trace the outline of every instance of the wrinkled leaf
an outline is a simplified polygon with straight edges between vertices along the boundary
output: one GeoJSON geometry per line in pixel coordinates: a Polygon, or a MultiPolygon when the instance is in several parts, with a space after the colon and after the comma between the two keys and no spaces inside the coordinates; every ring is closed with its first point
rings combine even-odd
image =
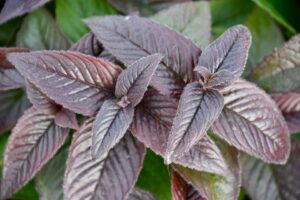
{"type": "Polygon", "coordinates": [[[48,2],[50,0],[6,0],[4,6],[1,11],[0,16],[0,24],[1,24],[15,17],[22,15],[35,9],[36,8],[41,6],[48,2]]]}
{"type": "Polygon", "coordinates": [[[88,119],[83,125],[79,131],[75,134],[69,151],[70,151],[68,159],[64,182],[64,197],[66,200],[75,199],[124,199],[128,195],[136,180],[142,166],[145,150],[144,146],[133,138],[129,133],[104,157],[102,158],[93,159],[90,152],[92,139],[92,129],[93,119],[88,119]]]}
{"type": "Polygon", "coordinates": [[[224,33],[216,40],[212,43],[204,50],[200,56],[198,65],[202,67],[206,67],[212,73],[220,71],[224,69],[230,71],[237,79],[241,75],[244,69],[246,62],[251,42],[251,36],[249,31],[246,27],[241,25],[237,25],[229,29],[224,33]]]}
{"type": "Polygon", "coordinates": [[[68,129],[61,128],[55,125],[53,121],[54,117],[49,115],[48,116],[37,110],[31,108],[25,112],[23,116],[19,119],[17,125],[13,130],[6,147],[3,170],[3,178],[1,186],[1,197],[6,198],[10,196],[31,179],[39,170],[55,153],[64,142],[68,133],[68,129]]]}
{"type": "Polygon", "coordinates": [[[179,95],[186,79],[192,80],[193,74],[193,69],[197,62],[200,51],[190,40],[188,40],[176,32],[162,25],[157,24],[150,20],[136,16],[119,17],[115,16],[113,17],[93,18],[86,20],[86,22],[96,36],[99,41],[103,44],[106,49],[127,66],[131,64],[135,61],[150,54],[159,53],[165,57],[156,71],[152,79],[151,84],[164,95],[179,95]]]}
{"type": "Polygon", "coordinates": [[[218,120],[213,124],[212,128],[213,132],[232,145],[239,149],[264,160],[268,162],[279,163],[284,163],[289,155],[289,141],[290,139],[288,129],[282,116],[275,103],[266,93],[247,81],[242,80],[238,80],[231,86],[223,90],[222,93],[225,99],[225,106],[218,120]]]}
{"type": "Polygon", "coordinates": [[[251,199],[278,200],[295,200],[299,199],[300,195],[299,188],[300,183],[299,181],[300,179],[298,171],[300,166],[299,154],[300,150],[300,145],[298,141],[294,140],[292,143],[291,154],[286,164],[284,165],[273,165],[267,164],[257,159],[246,156],[242,157],[243,171],[243,185],[251,199]]]}
{"type": "Polygon", "coordinates": [[[37,175],[35,179],[36,187],[39,193],[40,199],[41,200],[63,200],[63,180],[65,168],[65,164],[67,159],[68,154],[68,150],[67,149],[63,149],[63,150],[53,157],[41,170],[37,175]]]}
{"type": "Polygon", "coordinates": [[[272,97],[277,104],[283,115],[285,119],[288,126],[289,130],[291,133],[300,132],[300,95],[299,93],[295,93],[291,92],[289,93],[272,95],[272,97]]]}
{"type": "Polygon", "coordinates": [[[83,0],[56,0],[55,2],[56,7],[55,9],[57,21],[62,30],[68,37],[72,42],[76,42],[81,37],[88,32],[88,28],[83,24],[82,20],[88,17],[95,16],[105,15],[116,14],[116,12],[107,2],[107,0],[87,0],[89,1],[83,0]]]}
{"type": "Polygon", "coordinates": [[[285,44],[279,48],[274,50],[271,54],[268,55],[257,65],[249,76],[250,80],[256,83],[261,87],[269,92],[279,92],[300,91],[300,80],[299,76],[300,72],[300,35],[296,35],[285,44]]]}
{"type": "Polygon", "coordinates": [[[150,192],[143,190],[139,188],[133,188],[127,199],[128,200],[156,200],[156,199],[150,192]]]}
{"type": "Polygon", "coordinates": [[[64,50],[68,48],[69,44],[68,40],[65,37],[50,14],[45,9],[40,9],[31,13],[25,18],[21,27],[17,35],[17,40],[16,42],[18,47],[23,47],[28,48],[34,50],[45,50],[43,49],[52,50],[64,50]]]}
{"type": "Polygon", "coordinates": [[[143,97],[145,93],[153,75],[163,57],[159,54],[154,54],[140,59],[129,66],[120,74],[116,83],[115,91],[115,95],[120,98],[126,96],[126,97],[130,104],[134,107],[139,104],[143,97]]]}
{"type": "Polygon", "coordinates": [[[103,104],[100,110],[97,114],[92,130],[92,156],[95,158],[106,156],[107,153],[122,139],[130,125],[132,121],[134,113],[134,109],[131,105],[123,108],[116,104],[118,100],[112,99],[114,100],[106,100],[103,104]]]}
{"type": "Polygon", "coordinates": [[[5,91],[0,91],[0,134],[4,132],[9,129],[13,128],[17,121],[19,117],[21,117],[26,109],[30,106],[30,104],[26,97],[23,90],[19,89],[15,89],[17,90],[5,91]]]}
{"type": "Polygon", "coordinates": [[[181,96],[179,103],[177,112],[175,117],[173,123],[170,136],[169,135],[166,151],[166,161],[169,163],[174,160],[174,158],[178,157],[190,150],[192,146],[199,142],[201,138],[203,138],[210,126],[218,117],[223,107],[223,97],[218,91],[214,90],[205,90],[198,82],[194,82],[187,85],[184,90],[181,96]]]}
{"type": "Polygon", "coordinates": [[[114,87],[117,77],[121,70],[119,67],[107,61],[98,59],[90,56],[75,52],[53,51],[37,51],[30,53],[18,53],[9,55],[9,60],[13,63],[23,76],[28,79],[45,94],[51,99],[64,107],[76,112],[86,115],[93,115],[99,108],[103,102],[103,100],[111,95],[111,91],[114,87]]]}
{"type": "Polygon", "coordinates": [[[205,48],[209,44],[211,36],[211,18],[210,11],[209,2],[189,2],[177,4],[165,10],[163,10],[153,16],[152,19],[156,21],[169,27],[174,29],[193,41],[197,46],[201,48],[205,48]]]}
{"type": "Polygon", "coordinates": [[[89,32],[81,38],[74,44],[71,46],[69,50],[74,51],[76,51],[85,54],[97,57],[97,55],[98,57],[103,50],[103,48],[102,46],[95,37],[95,35],[91,32],[89,32]]]}

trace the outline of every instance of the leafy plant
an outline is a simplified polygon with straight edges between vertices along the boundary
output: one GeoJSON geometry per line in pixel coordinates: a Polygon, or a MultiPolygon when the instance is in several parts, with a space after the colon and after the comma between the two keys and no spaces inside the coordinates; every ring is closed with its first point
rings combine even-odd
{"type": "MultiPolygon", "coordinates": [[[[42,199],[144,199],[152,200],[156,197],[140,188],[148,189],[139,177],[147,148],[163,158],[170,170],[172,199],[238,199],[241,183],[250,197],[254,199],[296,199],[300,196],[284,175],[290,169],[294,174],[299,163],[296,156],[299,149],[297,141],[293,140],[291,145],[290,132],[299,131],[299,94],[298,73],[300,36],[296,36],[269,55],[264,55],[275,46],[257,42],[259,36],[265,34],[264,30],[256,30],[250,57],[251,63],[246,64],[251,42],[251,34],[248,28],[242,25],[233,25],[212,42],[211,27],[210,7],[208,2],[188,2],[175,5],[148,18],[141,17],[137,15],[94,17],[83,20],[91,32],[78,20],[82,17],[73,18],[71,24],[63,17],[65,2],[58,0],[56,6],[58,25],[50,13],[44,8],[31,12],[24,20],[16,38],[16,47],[0,48],[0,133],[13,128],[4,153],[0,199],[9,198],[35,176],[37,192],[42,199]],[[73,134],[71,145],[66,142],[69,134],[73,134]],[[264,195],[256,189],[262,183],[264,195]],[[74,45],[69,43],[80,38],[74,45]],[[248,69],[242,78],[246,65],[248,69]]],[[[29,11],[48,1],[26,1],[30,6],[11,6],[12,1],[6,1],[0,15],[0,23],[29,11]]],[[[97,1],[91,1],[85,7],[89,12],[81,13],[84,18],[96,13],[101,9],[97,1]]],[[[283,38],[277,26],[270,17],[261,23],[277,31],[273,36],[281,43],[283,38]]],[[[111,1],[119,10],[131,12],[139,4],[129,3],[120,8],[118,1],[111,1]]],[[[264,16],[261,9],[255,8],[252,17],[246,21],[252,31],[257,15],[264,16]]],[[[67,9],[69,14],[82,7],[76,4],[67,9]]],[[[117,12],[109,8],[107,14],[117,12]]],[[[220,8],[217,3],[211,7],[220,8]]],[[[250,11],[255,4],[249,4],[250,11]]],[[[108,5],[106,1],[102,1],[103,5],[108,5]]]]}

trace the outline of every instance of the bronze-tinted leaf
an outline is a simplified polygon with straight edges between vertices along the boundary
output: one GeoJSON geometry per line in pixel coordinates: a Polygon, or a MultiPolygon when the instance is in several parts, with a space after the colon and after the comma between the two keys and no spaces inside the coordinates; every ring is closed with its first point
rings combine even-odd
{"type": "Polygon", "coordinates": [[[66,164],[66,162],[68,154],[68,149],[64,149],[61,151],[52,158],[41,170],[36,176],[35,181],[36,188],[39,194],[39,199],[42,200],[63,200],[63,181],[66,164]]]}
{"type": "Polygon", "coordinates": [[[99,158],[93,159],[91,155],[92,131],[93,119],[88,119],[83,125],[79,131],[74,136],[70,149],[64,183],[64,196],[66,200],[72,200],[83,199],[87,200],[94,199],[113,199],[111,200],[125,199],[130,192],[137,178],[143,163],[145,148],[142,144],[137,141],[128,133],[106,156],[101,156],[104,158],[99,158]]]}
{"type": "Polygon", "coordinates": [[[48,2],[50,0],[6,0],[4,5],[1,11],[0,16],[0,24],[1,24],[13,18],[24,14],[31,11],[36,8],[41,6],[48,2]]]}
{"type": "Polygon", "coordinates": [[[174,119],[172,128],[171,133],[168,139],[167,147],[166,152],[166,161],[169,163],[176,158],[189,151],[193,145],[197,144],[200,140],[204,136],[211,125],[218,117],[222,110],[224,101],[222,95],[218,91],[214,90],[207,90],[203,89],[199,82],[194,82],[187,85],[184,90],[180,98],[178,109],[176,115],[174,119]]]}
{"type": "Polygon", "coordinates": [[[167,9],[161,11],[153,16],[152,19],[156,21],[169,27],[174,29],[193,41],[197,46],[201,48],[205,48],[210,42],[211,36],[211,20],[210,7],[209,2],[203,1],[199,2],[188,2],[184,3],[176,4],[167,9]]]}
{"type": "Polygon", "coordinates": [[[0,91],[0,134],[9,129],[13,128],[13,127],[17,122],[17,121],[23,114],[26,109],[29,108],[30,104],[23,90],[21,89],[15,89],[17,90],[5,91],[0,91]]]}
{"type": "Polygon", "coordinates": [[[128,200],[156,200],[156,198],[149,192],[136,187],[134,188],[133,188],[127,199],[128,200]]]}
{"type": "Polygon", "coordinates": [[[185,38],[178,33],[162,25],[157,24],[150,20],[136,16],[131,16],[123,17],[111,16],[113,17],[93,18],[85,21],[92,30],[99,41],[103,44],[106,49],[127,66],[141,58],[151,54],[158,53],[162,54],[164,58],[155,73],[152,79],[151,84],[163,94],[170,95],[179,95],[187,78],[188,79],[192,79],[193,75],[193,69],[197,63],[199,55],[201,51],[189,40],[185,38]]]}
{"type": "Polygon", "coordinates": [[[275,50],[270,54],[263,59],[253,70],[249,77],[250,80],[256,83],[261,87],[269,92],[281,92],[300,91],[300,80],[299,76],[300,72],[300,35],[296,35],[281,47],[275,50]]]}
{"type": "Polygon", "coordinates": [[[199,61],[198,65],[207,68],[210,72],[214,73],[224,69],[229,71],[233,74],[235,78],[238,78],[242,73],[244,69],[246,62],[251,42],[251,36],[249,30],[245,27],[241,25],[237,25],[229,29],[221,36],[206,48],[199,57],[199,61]]]}
{"type": "Polygon", "coordinates": [[[98,41],[95,37],[95,35],[91,32],[89,32],[81,38],[81,39],[71,46],[69,50],[74,51],[93,56],[99,56],[103,49],[102,45],[98,41]]]}
{"type": "Polygon", "coordinates": [[[275,103],[266,93],[247,81],[239,80],[232,85],[222,91],[225,99],[225,106],[219,118],[212,127],[213,132],[229,143],[237,148],[266,161],[276,163],[284,163],[289,156],[290,138],[287,126],[282,116],[275,103]]]}
{"type": "Polygon", "coordinates": [[[16,45],[19,47],[23,47],[28,48],[32,50],[65,50],[69,47],[69,43],[67,39],[63,34],[59,28],[55,21],[51,15],[47,10],[43,9],[39,9],[29,14],[26,18],[25,18],[19,31],[18,32],[16,40],[16,45]]]}
{"type": "Polygon", "coordinates": [[[299,188],[300,182],[300,177],[298,172],[300,167],[300,162],[299,158],[300,146],[299,141],[294,140],[292,143],[291,154],[286,164],[284,165],[271,165],[263,162],[257,159],[247,156],[243,156],[242,162],[243,166],[243,185],[251,199],[258,200],[262,199],[267,200],[298,200],[300,196],[299,188]]]}
{"type": "Polygon", "coordinates": [[[46,115],[39,111],[33,108],[31,108],[25,112],[23,116],[19,120],[16,126],[13,130],[6,147],[3,168],[3,178],[1,186],[1,198],[3,199],[10,196],[30,180],[39,170],[55,153],[64,142],[68,134],[68,130],[57,126],[54,123],[54,116],[46,115]]]}
{"type": "Polygon", "coordinates": [[[119,67],[107,61],[98,59],[81,53],[60,51],[37,51],[30,53],[17,53],[9,55],[9,59],[21,73],[24,76],[28,79],[45,94],[51,99],[64,107],[76,112],[86,115],[94,115],[102,104],[104,99],[112,95],[112,91],[114,87],[117,77],[121,71],[119,67]]]}
{"type": "Polygon", "coordinates": [[[114,99],[112,100],[106,100],[103,104],[100,110],[97,114],[93,127],[92,132],[93,132],[92,139],[92,155],[95,159],[95,157],[102,157],[106,155],[121,139],[124,136],[132,121],[134,113],[134,109],[131,105],[124,108],[121,107],[117,104],[118,100],[114,99]]]}
{"type": "Polygon", "coordinates": [[[115,95],[120,98],[125,96],[133,107],[140,103],[145,93],[153,75],[163,57],[159,54],[154,54],[143,58],[142,58],[132,64],[120,74],[116,83],[115,91],[115,95]]]}
{"type": "Polygon", "coordinates": [[[7,55],[10,53],[22,52],[26,52],[30,51],[28,49],[20,48],[0,48],[0,67],[1,71],[3,69],[9,69],[14,68],[14,64],[13,66],[7,59],[7,55]]]}
{"type": "Polygon", "coordinates": [[[272,95],[272,97],[277,104],[283,115],[285,119],[290,132],[293,133],[299,132],[300,130],[300,94],[298,93],[289,92],[289,93],[280,94],[272,95]]]}

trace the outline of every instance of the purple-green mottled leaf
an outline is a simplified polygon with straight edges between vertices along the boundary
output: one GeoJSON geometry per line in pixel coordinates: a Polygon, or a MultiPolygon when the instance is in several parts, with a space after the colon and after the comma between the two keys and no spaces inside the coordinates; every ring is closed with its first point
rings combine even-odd
{"type": "Polygon", "coordinates": [[[68,134],[68,130],[57,126],[54,123],[54,116],[46,115],[39,111],[33,108],[31,108],[25,112],[23,116],[19,119],[17,124],[13,130],[8,142],[5,152],[1,188],[1,198],[3,199],[9,197],[29,181],[39,170],[56,152],[64,142],[68,134]]]}
{"type": "Polygon", "coordinates": [[[2,9],[0,13],[0,24],[1,24],[15,17],[22,15],[31,11],[38,7],[42,6],[43,5],[49,1],[50,0],[6,0],[2,9]]]}
{"type": "Polygon", "coordinates": [[[99,43],[92,32],[89,32],[80,39],[74,44],[71,46],[69,50],[74,51],[93,56],[99,56],[103,49],[102,45],[99,43]]]}
{"type": "Polygon", "coordinates": [[[64,174],[66,166],[66,162],[68,154],[68,149],[64,149],[61,151],[52,158],[39,172],[36,176],[35,181],[36,188],[39,194],[40,200],[63,200],[63,182],[64,174]]]}
{"type": "Polygon", "coordinates": [[[121,68],[107,61],[99,59],[79,53],[67,51],[35,51],[37,52],[25,53],[15,53],[9,55],[9,59],[16,67],[24,77],[28,79],[38,88],[52,100],[56,103],[70,110],[86,115],[94,115],[98,110],[103,102],[104,99],[111,96],[117,77],[121,71],[121,68]]]}
{"type": "Polygon", "coordinates": [[[287,124],[288,128],[291,133],[299,132],[300,130],[300,94],[298,93],[289,92],[289,93],[280,94],[276,94],[272,95],[273,100],[276,102],[284,117],[287,124]]]}
{"type": "Polygon", "coordinates": [[[150,192],[143,190],[139,188],[133,188],[127,199],[128,200],[156,200],[156,199],[150,192]]]}
{"type": "Polygon", "coordinates": [[[28,48],[32,50],[65,50],[69,47],[69,43],[67,39],[63,34],[57,25],[55,21],[51,15],[47,10],[43,9],[39,9],[31,13],[25,18],[19,31],[17,35],[16,42],[18,47],[23,47],[28,48]]]}
{"type": "Polygon", "coordinates": [[[299,186],[300,184],[300,177],[298,172],[300,167],[300,162],[299,158],[300,146],[299,141],[294,140],[292,143],[291,154],[286,164],[284,165],[271,165],[263,162],[257,159],[247,156],[242,156],[243,172],[243,185],[251,199],[258,200],[262,199],[267,200],[298,200],[300,196],[299,186]]]}
{"type": "Polygon", "coordinates": [[[225,105],[223,111],[217,121],[213,124],[212,128],[213,132],[232,145],[239,149],[248,153],[249,154],[262,159],[268,162],[277,163],[284,163],[288,157],[290,145],[290,138],[288,129],[283,117],[280,112],[275,103],[266,93],[254,85],[244,80],[237,80],[234,84],[222,90],[225,101],[225,105]]]}
{"type": "Polygon", "coordinates": [[[169,135],[166,151],[166,161],[169,163],[174,160],[174,158],[178,157],[190,150],[192,146],[199,142],[201,138],[205,135],[210,126],[218,117],[222,110],[224,102],[222,95],[218,91],[214,90],[207,90],[203,89],[199,82],[194,82],[187,85],[184,90],[180,98],[177,112],[175,117],[173,123],[170,136],[169,135]]]}
{"type": "Polygon", "coordinates": [[[115,99],[111,100],[109,99],[104,102],[100,110],[97,114],[92,130],[92,155],[94,158],[101,157],[105,156],[121,139],[125,134],[131,123],[133,119],[134,113],[134,109],[131,105],[124,108],[120,107],[117,103],[119,101],[115,99]]]}
{"type": "Polygon", "coordinates": [[[0,134],[14,127],[14,126],[17,122],[17,121],[23,114],[26,109],[30,107],[30,103],[26,97],[23,90],[21,89],[15,89],[17,90],[4,91],[0,91],[0,134]]]}
{"type": "Polygon", "coordinates": [[[229,71],[233,74],[235,78],[238,78],[242,73],[244,69],[248,55],[249,50],[251,42],[251,35],[248,29],[240,24],[229,29],[222,35],[205,49],[200,56],[198,65],[207,68],[212,73],[220,71],[224,69],[229,71]]]}
{"type": "Polygon", "coordinates": [[[67,200],[72,200],[83,199],[88,200],[92,199],[94,200],[109,199],[111,200],[126,199],[134,185],[143,164],[145,149],[144,145],[137,141],[128,133],[125,136],[110,152],[101,158],[93,159],[91,154],[92,132],[93,119],[91,118],[84,123],[79,131],[75,134],[69,151],[70,151],[68,159],[64,182],[64,198],[67,200]]]}
{"type": "Polygon", "coordinates": [[[285,44],[279,48],[274,50],[271,54],[267,55],[253,70],[249,77],[250,81],[257,83],[261,87],[269,92],[281,92],[300,91],[300,67],[300,35],[296,35],[285,44]]]}
{"type": "Polygon", "coordinates": [[[161,11],[153,16],[152,19],[171,28],[172,28],[185,36],[193,41],[197,46],[201,48],[205,48],[209,44],[211,37],[211,19],[209,2],[202,1],[200,2],[188,2],[184,3],[176,4],[167,9],[161,11]]]}
{"type": "Polygon", "coordinates": [[[134,107],[139,104],[143,97],[151,80],[151,79],[163,57],[159,54],[154,54],[140,59],[129,66],[120,74],[116,83],[115,91],[115,95],[120,98],[126,96],[126,97],[130,104],[134,107]]]}
{"type": "Polygon", "coordinates": [[[86,20],[86,22],[103,46],[119,60],[127,66],[141,58],[155,53],[159,53],[164,56],[163,60],[156,71],[152,79],[151,83],[157,90],[166,95],[179,95],[183,87],[184,83],[187,79],[191,80],[193,76],[193,69],[197,63],[199,55],[201,51],[189,40],[185,38],[178,33],[164,26],[147,19],[136,16],[128,16],[124,17],[116,16],[109,17],[97,18],[97,17],[86,20]]]}

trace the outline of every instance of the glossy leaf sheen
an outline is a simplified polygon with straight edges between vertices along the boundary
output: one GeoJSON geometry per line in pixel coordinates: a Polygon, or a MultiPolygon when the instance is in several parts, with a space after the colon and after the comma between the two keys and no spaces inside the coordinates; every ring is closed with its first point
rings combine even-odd
{"type": "Polygon", "coordinates": [[[52,158],[41,170],[37,175],[35,179],[36,187],[37,190],[39,194],[40,200],[63,200],[63,180],[66,162],[68,154],[68,150],[64,149],[52,158]]]}
{"type": "Polygon", "coordinates": [[[276,102],[283,115],[288,126],[289,130],[291,133],[300,132],[300,95],[299,93],[295,93],[291,92],[289,93],[272,95],[273,100],[276,102]]]}
{"type": "Polygon", "coordinates": [[[173,29],[179,32],[185,36],[193,41],[197,46],[201,48],[205,48],[209,44],[211,37],[211,22],[210,7],[208,2],[201,1],[203,2],[188,2],[184,3],[176,4],[165,10],[163,10],[153,16],[152,19],[173,29]]]}
{"type": "Polygon", "coordinates": [[[150,192],[143,190],[139,188],[133,188],[127,199],[128,200],[156,200],[156,199],[150,192]]]}
{"type": "Polygon", "coordinates": [[[57,25],[51,14],[47,11],[43,9],[39,9],[31,13],[25,18],[19,31],[18,32],[16,42],[18,47],[24,47],[28,48],[32,50],[45,50],[43,49],[52,50],[64,50],[69,47],[69,43],[67,39],[63,34],[57,25]]]}
{"type": "Polygon", "coordinates": [[[1,11],[0,16],[0,24],[1,24],[13,18],[24,14],[31,11],[36,8],[41,6],[48,2],[50,0],[6,0],[4,6],[1,11]]]}
{"type": "Polygon", "coordinates": [[[133,138],[129,133],[103,158],[93,159],[90,152],[92,139],[92,129],[93,119],[88,119],[83,125],[79,131],[74,136],[70,149],[70,151],[67,163],[67,168],[64,181],[64,198],[67,200],[87,199],[85,200],[96,199],[110,199],[114,200],[123,199],[127,197],[135,182],[142,166],[145,150],[144,146],[133,138]]]}
{"type": "Polygon", "coordinates": [[[13,130],[6,147],[4,160],[3,173],[3,177],[1,191],[2,198],[8,197],[29,181],[39,170],[55,153],[64,142],[68,134],[68,130],[59,127],[54,124],[53,116],[45,115],[41,112],[31,108],[25,112],[23,116],[19,120],[16,126],[13,130]]]}
{"type": "Polygon", "coordinates": [[[282,116],[275,103],[266,93],[247,81],[242,80],[238,80],[231,86],[223,90],[222,93],[225,99],[225,106],[219,118],[212,127],[213,132],[229,143],[237,148],[268,162],[279,163],[284,163],[289,155],[290,139],[288,129],[282,116]]]}
{"type": "Polygon", "coordinates": [[[106,100],[103,104],[101,108],[96,117],[93,127],[92,132],[93,132],[92,139],[92,156],[96,158],[97,157],[102,157],[106,155],[121,139],[124,136],[132,121],[134,113],[134,107],[130,106],[123,108],[116,104],[118,100],[113,100],[106,100]]]}
{"type": "Polygon", "coordinates": [[[158,54],[154,54],[140,59],[132,64],[120,74],[116,83],[115,91],[115,95],[120,98],[121,97],[126,96],[131,105],[135,107],[142,99],[145,93],[153,75],[159,64],[162,58],[162,56],[158,54]]]}
{"type": "Polygon", "coordinates": [[[217,119],[219,115],[222,110],[224,102],[223,98],[219,92],[215,90],[204,90],[198,82],[194,82],[187,85],[184,90],[181,96],[177,112],[173,122],[171,133],[168,139],[166,154],[167,162],[171,162],[175,158],[182,155],[190,150],[192,146],[199,142],[201,138],[205,135],[211,124],[217,119]]]}
{"type": "Polygon", "coordinates": [[[10,54],[9,57],[10,61],[15,64],[16,68],[28,79],[52,100],[66,108],[85,115],[93,115],[99,108],[105,98],[111,96],[111,91],[114,87],[117,77],[121,70],[119,67],[107,61],[99,59],[79,53],[74,52],[54,51],[35,51],[37,52],[28,53],[10,54]]]}
{"type": "Polygon", "coordinates": [[[246,62],[251,41],[251,37],[250,33],[247,28],[241,25],[237,25],[229,29],[224,33],[216,40],[205,49],[200,56],[198,65],[207,68],[210,72],[214,73],[220,71],[224,69],[229,71],[233,74],[235,78],[238,78],[242,73],[244,69],[246,62]]]}
{"type": "Polygon", "coordinates": [[[164,58],[156,71],[151,83],[152,85],[162,93],[168,95],[178,95],[182,89],[186,79],[192,79],[193,75],[193,69],[197,62],[200,51],[190,40],[188,40],[176,32],[162,25],[157,24],[150,20],[136,16],[119,17],[115,16],[114,17],[92,18],[85,21],[94,33],[99,41],[103,44],[106,49],[127,66],[131,64],[135,61],[143,57],[156,53],[163,54],[164,58]]]}
{"type": "Polygon", "coordinates": [[[271,54],[267,55],[256,67],[250,75],[249,78],[252,81],[256,83],[261,87],[269,92],[279,92],[300,91],[300,80],[299,76],[300,72],[300,35],[296,35],[285,44],[279,48],[274,50],[271,54]]]}

